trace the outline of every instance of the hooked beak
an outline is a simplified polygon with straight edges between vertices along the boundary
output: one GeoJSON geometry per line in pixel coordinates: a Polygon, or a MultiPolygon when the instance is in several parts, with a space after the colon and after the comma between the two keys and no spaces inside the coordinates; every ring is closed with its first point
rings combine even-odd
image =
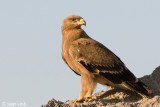
{"type": "Polygon", "coordinates": [[[84,19],[80,19],[79,24],[81,25],[85,25],[86,27],[86,23],[84,19]]]}

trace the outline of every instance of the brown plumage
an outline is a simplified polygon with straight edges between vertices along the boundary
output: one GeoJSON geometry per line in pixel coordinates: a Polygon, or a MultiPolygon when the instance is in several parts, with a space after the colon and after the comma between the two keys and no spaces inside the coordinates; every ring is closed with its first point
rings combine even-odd
{"type": "Polygon", "coordinates": [[[91,96],[94,89],[97,83],[101,83],[99,84],[114,86],[129,89],[135,92],[144,97],[149,97],[149,93],[151,93],[151,90],[134,76],[120,59],[119,57],[118,57],[111,51],[102,44],[89,37],[83,29],[81,29],[81,26],[86,24],[83,18],[79,16],[75,15],[72,15],[65,18],[62,22],[61,30],[62,34],[62,52],[61,54],[63,59],[68,66],[77,74],[81,76],[81,89],[80,94],[78,100],[82,99],[87,93],[87,96],[91,96]]]}

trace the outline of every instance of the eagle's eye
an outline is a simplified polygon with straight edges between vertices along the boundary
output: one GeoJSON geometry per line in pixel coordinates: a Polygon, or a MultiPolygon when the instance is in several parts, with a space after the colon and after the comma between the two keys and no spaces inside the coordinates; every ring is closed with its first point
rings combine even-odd
{"type": "Polygon", "coordinates": [[[72,21],[75,21],[77,19],[73,18],[72,17],[72,21]]]}

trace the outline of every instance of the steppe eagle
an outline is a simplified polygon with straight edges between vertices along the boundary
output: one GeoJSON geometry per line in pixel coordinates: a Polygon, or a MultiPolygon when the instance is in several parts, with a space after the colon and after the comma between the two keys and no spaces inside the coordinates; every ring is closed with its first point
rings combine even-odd
{"type": "Polygon", "coordinates": [[[86,32],[81,28],[82,25],[86,25],[86,24],[85,20],[81,17],[76,15],[72,15],[65,18],[62,22],[61,28],[62,36],[62,52],[61,54],[62,58],[67,65],[77,74],[81,76],[81,89],[80,93],[79,98],[73,101],[74,102],[80,101],[87,100],[92,97],[91,96],[94,89],[97,83],[101,83],[100,84],[112,86],[124,88],[131,90],[137,93],[143,97],[148,97],[151,92],[151,90],[143,83],[135,77],[120,59],[118,56],[117,56],[110,50],[102,44],[88,36],[86,32]],[[87,94],[87,97],[84,96],[87,94]]]}

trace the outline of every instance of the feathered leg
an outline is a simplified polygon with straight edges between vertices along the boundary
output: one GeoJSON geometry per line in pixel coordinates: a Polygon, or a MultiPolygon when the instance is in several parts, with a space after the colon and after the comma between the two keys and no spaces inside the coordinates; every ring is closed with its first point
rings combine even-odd
{"type": "Polygon", "coordinates": [[[95,78],[93,74],[89,74],[83,73],[81,75],[81,89],[80,94],[78,99],[71,101],[69,102],[74,102],[87,101],[92,98],[92,93],[97,83],[95,80],[95,78]],[[87,94],[87,97],[84,96],[87,94]]]}

